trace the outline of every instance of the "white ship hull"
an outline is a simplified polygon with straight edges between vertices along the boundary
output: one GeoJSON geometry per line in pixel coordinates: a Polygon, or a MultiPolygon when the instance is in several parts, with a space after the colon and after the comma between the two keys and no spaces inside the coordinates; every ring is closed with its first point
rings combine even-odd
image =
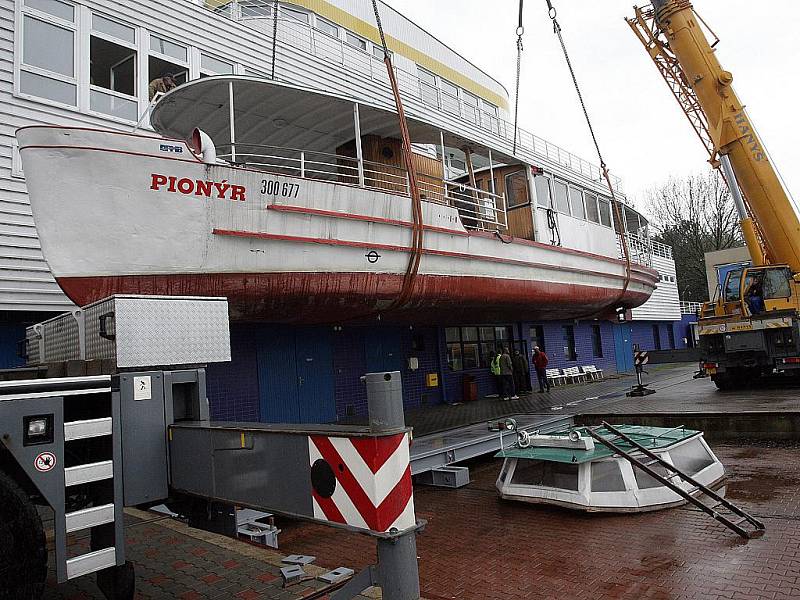
{"type": "MultiPolygon", "coordinates": [[[[207,165],[197,159],[185,143],[154,136],[76,128],[35,126],[19,129],[18,136],[35,220],[45,257],[62,290],[79,306],[116,293],[227,296],[234,318],[289,322],[324,322],[357,318],[375,318],[399,295],[411,250],[411,203],[409,197],[340,183],[311,180],[222,165],[207,165]]],[[[401,320],[413,310],[415,321],[491,320],[592,317],[643,304],[654,290],[659,275],[650,268],[633,264],[627,286],[625,263],[617,259],[465,229],[455,208],[424,201],[424,249],[410,302],[384,316],[401,320]]]]}

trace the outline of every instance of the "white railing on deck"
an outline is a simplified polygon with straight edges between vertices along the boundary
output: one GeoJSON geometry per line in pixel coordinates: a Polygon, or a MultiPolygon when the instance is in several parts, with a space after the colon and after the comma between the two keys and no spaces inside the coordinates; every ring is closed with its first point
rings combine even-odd
{"type": "MultiPolygon", "coordinates": [[[[405,168],[394,165],[358,159],[350,156],[277,146],[236,143],[232,153],[230,144],[217,146],[217,158],[237,165],[277,174],[368,188],[405,196],[410,196],[408,174],[405,168]]],[[[507,230],[506,204],[504,195],[499,195],[464,184],[417,172],[417,182],[422,200],[453,207],[457,209],[463,225],[468,229],[490,231],[507,230]]]]}
{"type": "MultiPolygon", "coordinates": [[[[382,58],[354,46],[341,39],[312,27],[310,23],[303,22],[289,16],[278,16],[278,40],[295,48],[345,67],[349,72],[358,74],[388,88],[388,77],[382,58]]],[[[476,107],[466,99],[472,97],[462,93],[461,97],[453,95],[420,79],[416,74],[395,66],[395,73],[401,90],[416,93],[418,100],[427,106],[475,125],[509,143],[514,142],[514,128],[512,123],[487,110],[480,101],[476,107]]],[[[554,162],[566,169],[596,182],[601,182],[603,177],[600,167],[526,130],[518,128],[517,147],[554,162]]],[[[216,13],[240,22],[262,33],[271,41],[273,24],[271,12],[272,2],[265,0],[232,0],[228,2],[214,0],[204,5],[216,13]]],[[[612,183],[616,191],[622,193],[621,179],[612,175],[612,183]]]]}

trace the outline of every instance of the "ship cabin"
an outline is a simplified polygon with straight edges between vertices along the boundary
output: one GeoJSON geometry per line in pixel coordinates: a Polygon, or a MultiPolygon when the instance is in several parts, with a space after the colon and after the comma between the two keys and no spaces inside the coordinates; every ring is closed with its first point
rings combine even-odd
{"type": "MultiPolygon", "coordinates": [[[[354,100],[344,96],[257,77],[245,76],[213,76],[185,83],[155,100],[150,117],[153,128],[164,136],[191,141],[195,128],[209,137],[214,148],[213,160],[248,169],[409,196],[409,180],[402,154],[398,119],[394,107],[354,100]]],[[[563,171],[544,160],[528,161],[514,154],[512,143],[489,145],[485,140],[411,116],[407,118],[413,149],[413,161],[422,202],[456,207],[460,226],[467,231],[495,232],[509,239],[543,243],[615,258],[621,257],[621,236],[627,236],[634,263],[648,264],[650,251],[646,240],[646,220],[625,203],[621,192],[616,207],[596,167],[591,177],[566,177],[563,171]]],[[[198,154],[205,153],[198,133],[193,143],[198,154]]]]}

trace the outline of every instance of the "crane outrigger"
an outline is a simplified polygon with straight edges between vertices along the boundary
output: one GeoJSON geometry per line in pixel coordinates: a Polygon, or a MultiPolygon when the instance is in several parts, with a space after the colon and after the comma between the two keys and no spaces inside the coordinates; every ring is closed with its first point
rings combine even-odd
{"type": "Polygon", "coordinates": [[[702,306],[698,329],[704,369],[720,389],[733,389],[759,376],[800,372],[800,248],[800,222],[778,173],[733,87],[733,75],[721,66],[714,49],[719,40],[693,8],[690,0],[653,0],[651,7],[635,8],[635,16],[626,20],[656,65],[708,152],[711,165],[721,170],[736,205],[743,235],[752,260],[752,266],[736,269],[729,273],[718,297],[702,306]],[[715,38],[710,43],[706,31],[715,38]]]}

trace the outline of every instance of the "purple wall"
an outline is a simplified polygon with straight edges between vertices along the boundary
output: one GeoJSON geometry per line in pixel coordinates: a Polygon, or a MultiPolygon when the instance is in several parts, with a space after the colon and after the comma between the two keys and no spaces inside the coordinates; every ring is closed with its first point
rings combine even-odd
{"type": "Polygon", "coordinates": [[[264,338],[264,326],[231,324],[231,345],[232,359],[230,363],[220,363],[212,364],[207,367],[207,394],[209,399],[211,418],[217,420],[248,421],[258,421],[260,417],[260,404],[257,359],[257,348],[259,340],[264,338]]]}

